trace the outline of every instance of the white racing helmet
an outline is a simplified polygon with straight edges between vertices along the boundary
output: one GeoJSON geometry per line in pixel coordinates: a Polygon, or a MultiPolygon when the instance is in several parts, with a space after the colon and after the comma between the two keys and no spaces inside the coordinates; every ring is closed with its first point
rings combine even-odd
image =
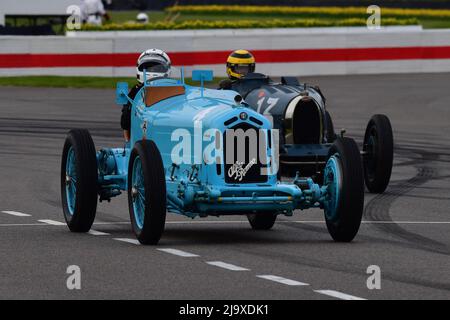
{"type": "Polygon", "coordinates": [[[146,80],[150,80],[156,78],[165,78],[170,76],[171,70],[171,61],[168,55],[163,51],[159,49],[149,49],[140,54],[138,59],[136,68],[137,74],[137,78],[140,83],[144,83],[144,69],[146,74],[145,76],[146,80]]]}
{"type": "Polygon", "coordinates": [[[149,18],[147,14],[145,12],[141,12],[137,15],[136,20],[139,23],[147,23],[149,22],[149,18]]]}

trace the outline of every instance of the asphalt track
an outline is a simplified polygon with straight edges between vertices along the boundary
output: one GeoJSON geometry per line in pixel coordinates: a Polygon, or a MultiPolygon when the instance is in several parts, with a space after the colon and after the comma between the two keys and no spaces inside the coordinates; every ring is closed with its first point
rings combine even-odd
{"type": "Polygon", "coordinates": [[[384,113],[390,116],[395,132],[395,164],[391,185],[384,195],[366,195],[364,220],[356,240],[348,244],[334,243],[328,234],[321,210],[298,212],[292,218],[280,217],[272,231],[252,231],[244,217],[238,216],[192,220],[170,214],[164,235],[158,247],[147,247],[133,244],[125,195],[99,205],[94,229],[102,233],[71,234],[66,226],[53,223],[63,221],[59,188],[60,155],[66,133],[70,128],[81,127],[90,129],[97,147],[122,145],[119,124],[120,108],[114,105],[114,90],[16,88],[3,86],[0,91],[0,299],[79,299],[83,298],[194,299],[450,299],[450,74],[411,74],[337,77],[319,77],[303,79],[320,85],[328,99],[328,107],[337,128],[343,128],[360,142],[367,122],[372,114],[384,113]],[[78,265],[81,269],[81,290],[68,290],[66,286],[68,265],[78,265]],[[366,283],[370,264],[381,267],[381,289],[368,290],[366,283]]]}

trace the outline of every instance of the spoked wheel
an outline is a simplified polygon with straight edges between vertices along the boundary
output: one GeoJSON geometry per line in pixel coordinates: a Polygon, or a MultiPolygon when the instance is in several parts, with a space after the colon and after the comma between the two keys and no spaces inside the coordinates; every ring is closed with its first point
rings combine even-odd
{"type": "Polygon", "coordinates": [[[363,150],[364,152],[364,174],[366,186],[371,193],[381,193],[385,191],[389,183],[391,175],[393,163],[393,134],[391,124],[388,117],[384,115],[374,115],[369,122],[365,133],[363,150]]]}
{"type": "Polygon", "coordinates": [[[263,212],[259,213],[255,213],[247,214],[247,217],[252,229],[257,230],[268,230],[272,228],[276,220],[277,216],[276,214],[269,212],[263,212]]]}
{"type": "Polygon", "coordinates": [[[133,208],[134,218],[137,228],[141,230],[144,224],[145,206],[145,195],[144,176],[142,168],[142,160],[138,155],[134,160],[133,164],[132,183],[132,187],[131,192],[133,199],[133,208]]]}
{"type": "Polygon", "coordinates": [[[330,149],[329,158],[324,170],[324,186],[327,186],[327,191],[326,198],[323,204],[324,208],[325,218],[328,230],[334,240],[340,242],[351,242],[356,235],[359,229],[363,213],[364,199],[364,185],[362,164],[358,147],[353,139],[347,138],[338,138],[330,149]]]}
{"type": "Polygon", "coordinates": [[[88,131],[83,129],[74,129],[69,132],[66,139],[63,150],[61,169],[61,185],[62,205],[65,219],[69,229],[73,232],[86,232],[90,230],[95,218],[97,206],[97,185],[98,179],[96,153],[93,141],[88,131]]]}
{"type": "Polygon", "coordinates": [[[166,189],[164,169],[160,153],[157,147],[153,141],[144,140],[136,143],[131,153],[130,158],[128,179],[128,199],[130,216],[133,230],[140,243],[145,244],[158,244],[164,230],[166,215],[166,189]]]}

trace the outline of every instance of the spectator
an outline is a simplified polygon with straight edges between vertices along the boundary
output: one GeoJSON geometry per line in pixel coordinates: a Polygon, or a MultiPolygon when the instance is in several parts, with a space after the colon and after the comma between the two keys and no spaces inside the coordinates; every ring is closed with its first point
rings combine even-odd
{"type": "Polygon", "coordinates": [[[102,25],[102,18],[105,18],[106,20],[110,20],[109,14],[105,11],[104,6],[101,0],[83,0],[81,6],[82,21],[89,24],[98,25],[98,26],[102,25]]]}

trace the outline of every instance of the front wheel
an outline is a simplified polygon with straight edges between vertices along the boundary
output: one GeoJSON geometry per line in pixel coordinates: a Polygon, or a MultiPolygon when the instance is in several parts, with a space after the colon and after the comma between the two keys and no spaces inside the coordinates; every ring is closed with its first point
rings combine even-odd
{"type": "Polygon", "coordinates": [[[83,129],[73,129],[68,134],[63,149],[61,169],[61,186],[62,204],[65,220],[71,232],[88,232],[93,224],[96,215],[98,191],[97,188],[98,176],[96,154],[94,143],[88,131],[83,129]]]}
{"type": "Polygon", "coordinates": [[[363,148],[364,154],[364,173],[366,186],[371,193],[381,193],[385,191],[389,183],[391,175],[393,163],[393,136],[392,127],[389,118],[384,115],[374,115],[369,122],[366,129],[363,148]]]}
{"type": "Polygon", "coordinates": [[[130,216],[133,230],[138,240],[142,244],[149,244],[156,245],[159,241],[165,228],[166,210],[166,187],[164,169],[161,156],[156,144],[152,141],[143,140],[136,143],[131,153],[130,158],[128,174],[128,199],[130,216]]]}
{"type": "Polygon", "coordinates": [[[364,184],[362,164],[359,150],[355,140],[348,138],[338,138],[330,149],[327,163],[324,170],[324,184],[327,188],[324,204],[325,219],[327,227],[330,234],[333,239],[338,242],[351,242],[356,235],[359,229],[362,217],[364,205],[364,184]]]}

